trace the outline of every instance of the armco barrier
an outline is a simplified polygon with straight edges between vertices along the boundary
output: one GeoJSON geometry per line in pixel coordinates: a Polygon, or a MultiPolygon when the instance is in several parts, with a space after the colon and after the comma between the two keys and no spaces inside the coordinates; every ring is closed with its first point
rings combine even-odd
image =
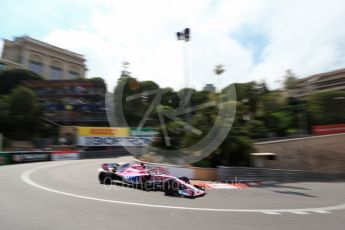
{"type": "Polygon", "coordinates": [[[217,166],[218,179],[221,181],[283,181],[341,181],[345,180],[345,174],[325,173],[311,172],[299,170],[272,169],[264,168],[235,167],[217,166]]]}
{"type": "Polygon", "coordinates": [[[56,152],[51,152],[51,160],[55,161],[66,160],[78,160],[80,158],[79,151],[54,151],[56,152]]]}
{"type": "Polygon", "coordinates": [[[51,157],[50,152],[40,151],[25,151],[21,152],[9,152],[10,162],[11,164],[24,163],[38,162],[45,161],[50,161],[51,159],[51,157]]]}
{"type": "Polygon", "coordinates": [[[121,156],[125,156],[130,155],[128,152],[124,151],[81,151],[79,154],[80,159],[89,159],[106,158],[113,158],[121,156]]]}
{"type": "Polygon", "coordinates": [[[10,160],[9,153],[5,152],[0,152],[0,166],[3,165],[5,165],[10,164],[10,160]]]}

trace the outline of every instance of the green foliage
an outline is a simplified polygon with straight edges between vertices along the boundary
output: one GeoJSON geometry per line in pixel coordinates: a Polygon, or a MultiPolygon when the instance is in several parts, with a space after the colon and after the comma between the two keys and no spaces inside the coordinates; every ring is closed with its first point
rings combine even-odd
{"type": "Polygon", "coordinates": [[[107,86],[103,78],[99,77],[92,77],[94,78],[89,78],[84,80],[95,82],[106,90],[107,88],[107,86]]]}
{"type": "Polygon", "coordinates": [[[36,96],[33,91],[23,86],[19,86],[13,90],[10,96],[9,101],[9,107],[10,129],[8,130],[10,138],[21,140],[25,140],[34,137],[36,133],[38,127],[40,127],[42,123],[40,117],[41,113],[39,105],[36,96]]]}
{"type": "Polygon", "coordinates": [[[258,108],[257,112],[259,116],[264,116],[273,112],[275,112],[283,110],[286,104],[286,102],[284,98],[281,93],[282,92],[271,92],[263,96],[259,102],[258,103],[258,108]]]}
{"type": "Polygon", "coordinates": [[[0,99],[0,133],[7,133],[8,129],[9,113],[10,115],[9,108],[9,100],[8,96],[1,96],[0,99]]]}
{"type": "Polygon", "coordinates": [[[266,137],[267,133],[267,130],[264,122],[260,120],[250,119],[245,125],[245,129],[248,133],[248,136],[255,139],[259,138],[263,138],[266,137]]]}
{"type": "MultiPolygon", "coordinates": [[[[153,144],[154,146],[163,149],[181,149],[189,147],[196,143],[205,136],[214,125],[218,112],[218,107],[211,107],[192,112],[190,124],[202,132],[202,134],[198,135],[185,129],[180,123],[164,117],[166,123],[165,127],[169,135],[171,146],[165,146],[163,131],[159,121],[158,111],[172,111],[185,105],[192,107],[225,98],[225,92],[235,85],[237,101],[231,103],[236,103],[236,114],[231,131],[218,149],[205,159],[195,163],[196,166],[213,167],[217,165],[238,166],[248,166],[250,163],[250,155],[254,150],[251,139],[262,138],[270,136],[283,136],[296,134],[300,126],[300,117],[306,113],[303,103],[287,98],[284,92],[278,90],[270,91],[265,82],[253,82],[244,83],[236,83],[224,88],[221,94],[202,91],[198,91],[193,89],[182,89],[176,92],[171,89],[167,90],[162,97],[161,105],[153,109],[151,116],[146,125],[156,127],[161,136],[153,144]],[[191,102],[187,104],[183,99],[189,91],[193,92],[191,102]]],[[[130,126],[137,126],[155,96],[154,95],[127,102],[122,99],[126,119],[130,126]]],[[[132,95],[159,88],[159,86],[153,82],[140,82],[129,76],[122,76],[118,81],[124,83],[123,98],[132,95]]],[[[287,71],[284,84],[286,88],[293,88],[298,80],[291,71],[287,71]]],[[[315,102],[310,108],[310,112],[319,113],[326,110],[319,104],[315,106],[315,102]]],[[[178,117],[183,121],[186,121],[187,116],[182,115],[178,117]]],[[[337,97],[342,97],[342,95],[337,95],[337,97]]],[[[341,117],[345,117],[343,113],[341,117]]],[[[119,91],[118,88],[115,93],[119,91]]]]}
{"type": "MultiPolygon", "coordinates": [[[[122,103],[123,108],[122,109],[124,115],[129,126],[133,127],[137,127],[144,116],[146,112],[149,108],[153,100],[156,95],[154,94],[149,95],[143,94],[138,98],[133,100],[127,101],[126,97],[130,96],[143,93],[152,90],[159,89],[159,86],[155,83],[151,81],[144,81],[140,82],[135,78],[128,76],[123,76],[118,80],[118,84],[114,91],[114,98],[116,103],[122,103]]],[[[145,124],[150,126],[154,126],[158,123],[154,121],[150,122],[150,120],[145,124]]],[[[115,112],[121,112],[120,110],[115,112]]]]}
{"type": "Polygon", "coordinates": [[[322,92],[313,94],[308,97],[307,104],[307,110],[310,117],[310,122],[314,125],[330,124],[345,123],[345,91],[332,91],[330,92],[322,92]]]}
{"type": "Polygon", "coordinates": [[[233,130],[228,134],[226,138],[220,146],[219,148],[206,158],[192,165],[196,166],[215,167],[219,165],[228,166],[240,166],[244,167],[246,166],[250,166],[250,155],[254,150],[253,144],[248,137],[240,135],[240,134],[233,130]]]}
{"type": "Polygon", "coordinates": [[[296,75],[291,71],[293,70],[287,70],[284,77],[284,88],[288,90],[289,89],[290,89],[294,88],[297,84],[297,79],[296,75]]]}
{"type": "Polygon", "coordinates": [[[279,136],[285,136],[290,126],[291,122],[291,116],[287,113],[283,111],[279,112],[271,113],[270,118],[269,127],[268,125],[269,130],[275,133],[279,136]]]}
{"type": "Polygon", "coordinates": [[[218,158],[218,162],[216,161],[216,165],[235,166],[249,166],[250,164],[250,154],[254,151],[253,144],[248,137],[239,135],[233,131],[229,133],[226,139],[225,139],[220,147],[220,152],[219,150],[220,157],[218,158]]]}
{"type": "Polygon", "coordinates": [[[7,70],[0,72],[0,95],[8,94],[16,87],[21,84],[21,81],[26,80],[43,80],[40,76],[33,72],[26,70],[18,69],[15,69],[11,70],[7,70]]]}

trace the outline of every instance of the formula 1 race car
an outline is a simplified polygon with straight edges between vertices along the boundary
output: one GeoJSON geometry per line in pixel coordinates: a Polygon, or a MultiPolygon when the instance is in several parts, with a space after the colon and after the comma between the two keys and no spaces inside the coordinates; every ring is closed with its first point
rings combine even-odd
{"type": "Polygon", "coordinates": [[[203,196],[206,194],[204,187],[190,184],[189,178],[185,177],[177,177],[169,175],[168,171],[161,167],[158,167],[147,169],[144,164],[133,163],[133,164],[128,163],[121,165],[114,163],[105,163],[100,167],[98,178],[101,184],[107,184],[120,183],[131,186],[136,188],[140,188],[147,191],[155,190],[159,190],[163,191],[166,195],[173,196],[177,196],[193,198],[203,196]]]}

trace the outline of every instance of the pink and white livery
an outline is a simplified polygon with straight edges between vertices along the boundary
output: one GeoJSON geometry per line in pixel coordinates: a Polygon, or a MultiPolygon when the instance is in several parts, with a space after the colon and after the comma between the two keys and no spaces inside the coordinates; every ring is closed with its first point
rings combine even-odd
{"type": "Polygon", "coordinates": [[[168,171],[161,167],[147,169],[144,164],[133,163],[133,164],[128,163],[121,165],[114,163],[103,163],[99,172],[98,178],[101,184],[115,184],[120,183],[131,186],[136,188],[140,188],[148,191],[153,190],[159,190],[164,191],[165,195],[186,197],[193,198],[203,196],[206,194],[205,190],[202,186],[192,185],[187,177],[177,177],[169,175],[168,171]]]}

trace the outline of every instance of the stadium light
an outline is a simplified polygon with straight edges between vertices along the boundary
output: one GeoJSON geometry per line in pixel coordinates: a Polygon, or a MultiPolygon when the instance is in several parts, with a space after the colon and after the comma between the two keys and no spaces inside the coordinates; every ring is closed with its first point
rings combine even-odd
{"type": "Polygon", "coordinates": [[[183,40],[187,42],[190,41],[190,28],[185,28],[184,31],[180,32],[178,32],[176,33],[178,41],[179,40],[183,40]]]}

